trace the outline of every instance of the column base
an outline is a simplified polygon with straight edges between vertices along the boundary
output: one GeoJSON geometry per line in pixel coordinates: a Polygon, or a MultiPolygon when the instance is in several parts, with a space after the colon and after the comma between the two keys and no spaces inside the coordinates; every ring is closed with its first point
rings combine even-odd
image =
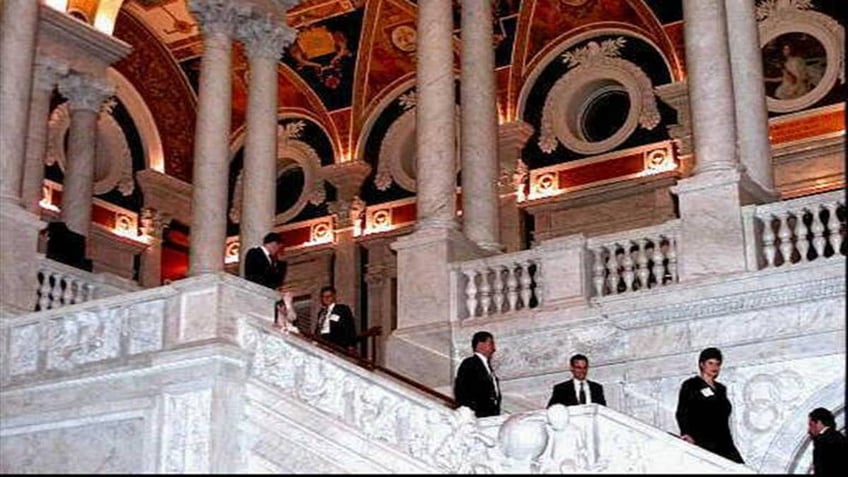
{"type": "Polygon", "coordinates": [[[0,316],[23,313],[34,311],[37,298],[38,285],[37,276],[39,258],[37,250],[39,232],[46,227],[45,223],[36,215],[16,205],[5,203],[0,203],[0,264],[0,316]]]}
{"type": "Polygon", "coordinates": [[[741,209],[743,198],[747,193],[743,185],[743,175],[737,171],[728,170],[703,173],[681,180],[672,188],[672,192],[678,196],[681,221],[681,231],[677,241],[679,281],[685,281],[703,277],[742,272],[746,270],[745,244],[741,209]]]}

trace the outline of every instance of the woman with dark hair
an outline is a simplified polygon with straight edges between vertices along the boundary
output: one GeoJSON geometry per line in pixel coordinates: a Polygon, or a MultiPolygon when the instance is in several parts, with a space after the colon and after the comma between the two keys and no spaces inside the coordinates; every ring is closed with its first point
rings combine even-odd
{"type": "Polygon", "coordinates": [[[680,389],[676,417],[680,430],[682,439],[738,463],[745,463],[733,442],[729,426],[729,422],[732,406],[727,396],[727,391],[724,385],[716,381],[719,374],[722,362],[721,352],[716,348],[706,348],[699,354],[699,375],[690,378],[683,382],[680,389]]]}

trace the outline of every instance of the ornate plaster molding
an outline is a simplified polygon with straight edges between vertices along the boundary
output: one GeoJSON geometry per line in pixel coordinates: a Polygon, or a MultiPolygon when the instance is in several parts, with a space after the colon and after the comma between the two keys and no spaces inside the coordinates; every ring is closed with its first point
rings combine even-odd
{"type": "Polygon", "coordinates": [[[558,79],[548,93],[543,109],[539,147],[544,153],[553,153],[559,140],[567,149],[583,154],[592,155],[609,151],[626,140],[638,126],[651,130],[661,121],[650,79],[639,66],[619,57],[621,47],[627,42],[623,36],[598,43],[591,40],[586,46],[563,53],[562,58],[572,69],[558,79]],[[630,108],[624,124],[616,133],[601,141],[589,142],[577,130],[587,94],[605,85],[617,85],[625,89],[630,99],[630,108]]]}

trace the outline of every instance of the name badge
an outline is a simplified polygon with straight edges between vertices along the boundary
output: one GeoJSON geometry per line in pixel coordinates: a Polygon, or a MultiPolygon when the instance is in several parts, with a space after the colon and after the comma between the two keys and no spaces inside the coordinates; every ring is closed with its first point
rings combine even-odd
{"type": "Polygon", "coordinates": [[[707,387],[706,388],[702,388],[700,392],[701,392],[703,396],[708,397],[710,397],[714,395],[714,393],[711,388],[707,387]]]}
{"type": "Polygon", "coordinates": [[[329,317],[330,321],[335,322],[339,320],[340,318],[340,316],[335,314],[330,314],[329,317]]]}

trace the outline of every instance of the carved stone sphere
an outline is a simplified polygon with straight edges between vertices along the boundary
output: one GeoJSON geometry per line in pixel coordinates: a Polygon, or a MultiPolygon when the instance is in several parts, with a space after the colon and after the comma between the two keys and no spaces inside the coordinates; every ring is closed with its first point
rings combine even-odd
{"type": "Polygon", "coordinates": [[[515,460],[524,462],[536,459],[543,453],[547,446],[548,434],[546,427],[546,420],[543,415],[521,414],[516,414],[509,417],[503,424],[500,429],[498,438],[501,452],[508,457],[515,460]]]}

